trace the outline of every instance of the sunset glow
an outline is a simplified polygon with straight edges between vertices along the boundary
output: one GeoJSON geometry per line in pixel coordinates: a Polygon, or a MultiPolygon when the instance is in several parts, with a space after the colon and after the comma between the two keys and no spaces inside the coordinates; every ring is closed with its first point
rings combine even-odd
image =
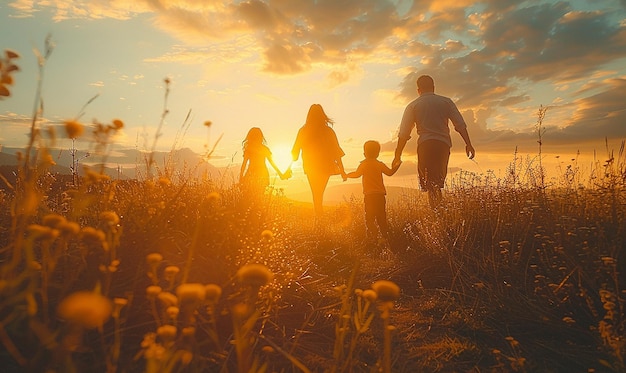
{"type": "MultiPolygon", "coordinates": [[[[150,149],[166,104],[168,112],[156,145],[156,149],[187,148],[202,154],[222,136],[210,161],[217,168],[230,167],[241,162],[241,143],[249,127],[261,127],[280,168],[290,165],[290,148],[311,104],[320,103],[335,122],[334,128],[344,151],[346,170],[354,170],[362,156],[362,143],[373,138],[382,144],[381,160],[390,164],[395,143],[395,134],[405,105],[416,97],[415,78],[423,73],[434,76],[437,92],[453,98],[464,116],[477,152],[475,162],[453,154],[450,169],[503,174],[515,155],[537,157],[537,110],[547,106],[541,150],[548,171],[556,174],[575,159],[589,169],[593,160],[600,161],[626,137],[626,10],[623,1],[534,1],[503,5],[497,1],[295,1],[201,1],[170,0],[159,2],[127,0],[108,2],[89,0],[76,2],[56,1],[8,1],[0,5],[0,48],[16,50],[21,56],[11,97],[0,102],[0,144],[5,148],[24,146],[29,128],[37,76],[37,61],[33,49],[41,50],[48,33],[55,46],[46,66],[43,84],[44,123],[55,124],[78,118],[87,124],[120,118],[126,125],[116,138],[115,149],[150,149]],[[167,104],[165,100],[165,77],[171,81],[167,104]],[[81,114],[81,106],[96,96],[81,114]],[[181,131],[188,114],[188,130],[181,131]],[[212,123],[207,136],[206,120],[212,123]]],[[[414,175],[415,145],[410,142],[405,151],[405,163],[388,183],[405,186],[404,176],[414,175]]],[[[453,133],[453,153],[462,151],[462,139],[453,133]]],[[[64,152],[71,147],[69,138],[55,144],[64,152]]],[[[280,182],[286,193],[298,183],[280,182]]],[[[294,179],[304,176],[294,171],[294,179]]]]}

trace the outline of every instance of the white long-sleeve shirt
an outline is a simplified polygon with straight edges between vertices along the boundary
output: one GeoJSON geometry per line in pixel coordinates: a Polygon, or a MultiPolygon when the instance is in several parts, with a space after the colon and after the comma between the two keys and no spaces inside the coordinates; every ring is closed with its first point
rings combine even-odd
{"type": "Polygon", "coordinates": [[[398,138],[409,140],[414,125],[416,127],[418,136],[418,144],[428,140],[438,140],[448,144],[451,148],[452,144],[448,123],[448,119],[452,122],[456,131],[466,128],[467,126],[457,107],[450,98],[436,94],[432,92],[428,92],[422,94],[406,106],[400,125],[398,138]]]}

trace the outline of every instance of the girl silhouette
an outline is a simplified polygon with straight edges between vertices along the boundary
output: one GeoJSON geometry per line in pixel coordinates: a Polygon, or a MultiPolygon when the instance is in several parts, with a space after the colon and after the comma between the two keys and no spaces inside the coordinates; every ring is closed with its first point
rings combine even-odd
{"type": "Polygon", "coordinates": [[[250,197],[257,197],[263,195],[267,186],[269,185],[269,173],[265,162],[268,161],[272,167],[282,179],[284,175],[273,161],[272,154],[266,143],[264,136],[260,128],[252,127],[243,142],[243,162],[241,166],[239,178],[240,182],[245,192],[249,193],[250,197]]]}
{"type": "Polygon", "coordinates": [[[315,213],[317,217],[321,217],[323,210],[323,195],[330,176],[340,174],[345,178],[344,166],[341,159],[345,154],[339,145],[336,134],[330,126],[334,123],[326,114],[320,104],[312,104],[308,112],[305,124],[299,130],[295,142],[292,149],[292,157],[293,161],[298,160],[301,152],[304,172],[306,175],[311,189],[315,213]]]}

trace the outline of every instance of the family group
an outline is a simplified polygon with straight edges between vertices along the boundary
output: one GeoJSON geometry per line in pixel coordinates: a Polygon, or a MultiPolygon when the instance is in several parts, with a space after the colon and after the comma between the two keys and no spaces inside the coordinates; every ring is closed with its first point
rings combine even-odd
{"type": "MultiPolygon", "coordinates": [[[[375,236],[380,232],[385,239],[388,235],[386,212],[386,191],[383,180],[383,175],[391,176],[396,173],[402,162],[400,157],[415,127],[417,132],[418,179],[422,189],[428,192],[430,206],[436,209],[441,201],[452,143],[450,134],[449,121],[465,142],[467,156],[472,160],[476,152],[471,143],[466,124],[456,105],[450,98],[436,94],[433,78],[427,75],[422,75],[417,80],[418,97],[406,106],[400,125],[394,159],[390,168],[378,159],[381,148],[380,142],[369,140],[364,143],[364,158],[355,171],[346,173],[341,159],[345,154],[332,127],[334,121],[328,117],[321,105],[315,104],[310,106],[304,125],[298,131],[291,153],[293,162],[302,157],[302,166],[311,190],[316,218],[322,215],[323,195],[331,175],[340,175],[345,182],[349,178],[362,178],[366,224],[368,235],[375,236]]],[[[291,177],[291,165],[284,173],[276,166],[261,129],[256,127],[250,129],[243,143],[243,161],[240,171],[240,182],[246,191],[258,195],[262,195],[269,182],[268,162],[283,180],[291,177]]]]}

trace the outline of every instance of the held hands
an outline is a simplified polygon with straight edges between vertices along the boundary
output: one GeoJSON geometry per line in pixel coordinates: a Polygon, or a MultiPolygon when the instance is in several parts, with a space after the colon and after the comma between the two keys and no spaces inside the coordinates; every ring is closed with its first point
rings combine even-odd
{"type": "Polygon", "coordinates": [[[290,167],[289,167],[284,173],[280,175],[281,180],[286,180],[292,177],[292,171],[290,167]]]}
{"type": "Polygon", "coordinates": [[[396,168],[399,167],[402,162],[400,158],[400,157],[397,156],[393,159],[392,164],[392,168],[396,168]]]}
{"type": "Polygon", "coordinates": [[[344,172],[346,171],[342,171],[341,174],[341,176],[344,182],[347,181],[348,178],[346,173],[344,172]]]}

